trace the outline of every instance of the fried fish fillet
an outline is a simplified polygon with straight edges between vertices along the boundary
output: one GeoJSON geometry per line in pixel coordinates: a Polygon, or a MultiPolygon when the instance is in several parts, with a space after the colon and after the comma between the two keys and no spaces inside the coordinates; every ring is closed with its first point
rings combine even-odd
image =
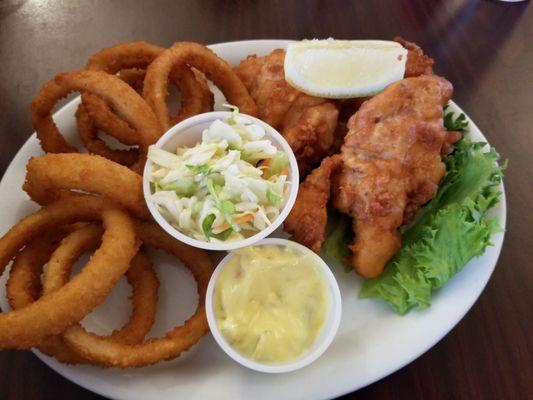
{"type": "Polygon", "coordinates": [[[421,48],[417,44],[408,41],[397,35],[393,40],[399,43],[408,50],[405,70],[404,77],[414,77],[422,75],[429,75],[433,74],[432,68],[434,61],[430,56],[425,55],[421,48]]]}
{"type": "Polygon", "coordinates": [[[307,95],[295,89],[285,81],[284,70],[285,50],[277,49],[268,55],[261,57],[253,55],[240,63],[234,70],[243,82],[258,106],[260,118],[282,133],[295,154],[301,176],[305,176],[312,165],[318,163],[326,156],[334,141],[334,134],[337,126],[338,112],[337,108],[332,101],[307,95]]]}
{"type": "MultiPolygon", "coordinates": [[[[423,51],[417,44],[408,41],[397,35],[393,40],[399,43],[408,50],[407,58],[405,67],[404,78],[410,77],[414,77],[422,75],[433,75],[432,67],[434,64],[434,60],[423,52],[423,51]]],[[[349,118],[357,111],[364,101],[368,100],[370,97],[338,100],[337,104],[339,111],[338,125],[336,130],[334,143],[331,148],[331,154],[335,153],[339,151],[344,137],[347,132],[346,124],[349,118]]]]}
{"type": "MultiPolygon", "coordinates": [[[[396,36],[394,40],[403,45],[408,51],[404,80],[389,85],[383,92],[361,104],[360,100],[339,102],[344,108],[358,110],[346,124],[347,132],[339,155],[325,159],[318,169],[313,171],[300,186],[298,198],[292,211],[285,223],[285,228],[295,240],[318,252],[325,239],[327,216],[327,205],[332,189],[336,208],[352,217],[355,239],[350,247],[353,253],[352,262],[357,272],[366,277],[374,277],[380,274],[388,261],[401,247],[400,226],[411,221],[422,205],[433,198],[446,169],[440,156],[450,151],[452,143],[460,137],[457,133],[447,132],[443,125],[442,107],[452,96],[452,85],[445,79],[433,76],[432,66],[434,61],[413,43],[396,36]]],[[[265,103],[265,118],[271,118],[270,123],[275,124],[283,119],[287,111],[278,102],[276,107],[265,103]]],[[[299,132],[292,135],[291,141],[308,140],[304,132],[299,132]]],[[[277,90],[280,97],[291,99],[283,90],[277,90]]],[[[255,74],[261,74],[261,66],[256,66],[255,74]]],[[[270,88],[262,93],[273,93],[277,91],[270,88]]],[[[266,96],[266,100],[272,100],[273,96],[266,96]]],[[[333,144],[330,149],[339,148],[333,144]]]]}
{"type": "Polygon", "coordinates": [[[401,242],[400,226],[410,221],[422,205],[433,198],[446,169],[441,157],[442,148],[449,140],[447,131],[443,124],[443,106],[451,98],[453,87],[446,79],[432,75],[424,75],[414,78],[407,78],[390,85],[382,92],[364,103],[348,122],[348,132],[341,150],[342,166],[333,181],[334,207],[352,217],[355,240],[350,246],[353,253],[352,262],[357,272],[365,277],[379,276],[386,264],[400,248],[401,242]]]}
{"type": "Polygon", "coordinates": [[[327,207],[330,196],[331,176],[340,165],[341,160],[339,156],[332,156],[324,159],[319,167],[313,170],[307,177],[304,182],[300,185],[297,200],[290,214],[284,222],[284,229],[292,235],[292,239],[302,244],[316,252],[319,251],[325,239],[327,216],[327,207]]]}

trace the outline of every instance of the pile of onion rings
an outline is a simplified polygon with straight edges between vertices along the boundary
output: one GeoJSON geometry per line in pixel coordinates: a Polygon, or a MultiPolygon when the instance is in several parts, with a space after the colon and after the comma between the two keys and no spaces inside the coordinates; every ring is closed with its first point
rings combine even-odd
{"type": "MultiPolygon", "coordinates": [[[[60,197],[52,200],[36,212],[26,217],[8,231],[0,240],[0,273],[13,260],[7,286],[7,297],[13,310],[0,314],[0,349],[14,348],[27,349],[34,347],[62,362],[72,364],[85,363],[107,367],[141,367],[177,357],[197,342],[208,330],[204,304],[207,285],[214,267],[207,253],[177,241],[164,232],[156,223],[136,218],[104,193],[75,194],[65,191],[60,197]],[[157,277],[150,261],[140,249],[141,245],[153,246],[174,255],[189,268],[197,282],[199,302],[196,312],[181,326],[176,327],[160,339],[145,339],[155,320],[159,286],[157,277]],[[120,329],[105,337],[87,331],[78,323],[104,300],[121,275],[125,275],[132,288],[133,311],[127,323],[120,329]],[[72,265],[87,251],[95,251],[79,273],[70,279],[72,265]]],[[[45,155],[41,159],[53,158],[56,163],[64,161],[57,156],[100,158],[92,155],[72,154],[45,155]]],[[[92,171],[86,181],[97,179],[96,171],[92,171]]],[[[65,175],[75,175],[78,171],[65,169],[65,175]]],[[[46,181],[46,171],[40,177],[46,181]]],[[[74,185],[72,176],[67,179],[74,185]]]]}
{"type": "Polygon", "coordinates": [[[207,252],[176,241],[151,221],[142,190],[142,172],[148,148],[173,124],[196,114],[213,110],[213,97],[206,80],[218,86],[229,101],[248,114],[256,115],[257,108],[242,82],[227,64],[204,46],[196,43],[179,42],[166,49],[143,42],[131,42],[102,50],[91,57],[83,70],[61,73],[47,82],[31,102],[30,119],[46,155],[29,159],[23,189],[41,208],[21,220],[0,238],[0,276],[11,263],[6,290],[11,309],[0,313],[0,349],[36,349],[65,363],[98,365],[104,367],[140,367],[175,358],[193,346],[208,330],[204,303],[208,282],[214,267],[207,252]],[[197,310],[183,323],[157,339],[148,336],[156,318],[159,282],[152,263],[142,250],[142,246],[154,247],[175,256],[190,270],[196,282],[199,297],[197,310]],[[132,313],[122,328],[105,337],[89,332],[79,323],[108,296],[123,275],[132,288],[132,313]],[[78,133],[89,154],[83,154],[63,137],[52,117],[52,111],[57,102],[72,91],[82,93],[76,116],[78,133]],[[167,103],[169,81],[179,90],[181,101],[180,111],[171,117],[167,103]],[[85,252],[92,254],[80,271],[71,278],[72,267],[85,252]],[[100,133],[109,135],[130,148],[111,148],[100,133]]]}
{"type": "Polygon", "coordinates": [[[74,91],[81,92],[81,101],[76,113],[76,122],[78,134],[87,151],[128,167],[140,173],[146,160],[147,148],[173,125],[191,116],[213,110],[214,97],[208,86],[206,78],[218,86],[230,102],[240,108],[242,112],[256,116],[257,112],[256,104],[240,79],[227,63],[202,44],[187,42],[177,42],[167,49],[141,41],[136,41],[103,49],[89,58],[84,70],[59,74],[44,85],[32,102],[30,108],[30,119],[45,152],[52,153],[75,153],[79,150],[66,141],[59,131],[51,116],[52,109],[61,98],[74,91]],[[170,81],[180,92],[180,111],[171,117],[167,105],[168,87],[170,81]],[[100,132],[113,137],[128,148],[112,148],[99,136],[100,132]]]}

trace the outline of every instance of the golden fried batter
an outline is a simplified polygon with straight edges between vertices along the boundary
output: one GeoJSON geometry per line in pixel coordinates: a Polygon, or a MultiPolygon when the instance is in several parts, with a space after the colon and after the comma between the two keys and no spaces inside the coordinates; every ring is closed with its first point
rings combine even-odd
{"type": "Polygon", "coordinates": [[[448,133],[443,125],[443,106],[452,96],[452,86],[446,79],[435,76],[425,75],[416,78],[407,78],[390,85],[382,92],[364,103],[348,123],[348,132],[341,150],[342,166],[333,181],[334,206],[340,211],[352,216],[355,239],[350,247],[353,252],[352,263],[359,274],[365,277],[374,277],[380,274],[388,260],[400,249],[401,235],[398,228],[404,223],[410,221],[421,206],[432,198],[445,171],[445,166],[440,158],[443,145],[449,141],[448,133]]]}
{"type": "Polygon", "coordinates": [[[414,77],[422,75],[429,75],[433,74],[432,68],[434,61],[430,56],[425,55],[420,47],[414,43],[406,40],[399,36],[396,36],[393,40],[399,43],[408,50],[408,53],[405,70],[404,77],[414,77]]]}
{"type": "Polygon", "coordinates": [[[277,49],[265,57],[250,56],[233,69],[241,79],[255,101],[259,110],[259,118],[263,120],[281,132],[293,150],[297,159],[300,175],[305,176],[312,165],[319,162],[326,156],[334,141],[334,133],[337,125],[338,111],[336,106],[331,101],[321,98],[313,97],[303,93],[290,86],[285,80],[284,71],[284,64],[285,50],[277,49]]]}
{"type": "Polygon", "coordinates": [[[311,172],[300,186],[296,202],[291,212],[284,223],[284,229],[292,235],[292,239],[306,246],[316,252],[319,251],[325,239],[327,216],[327,206],[330,196],[330,188],[331,176],[340,165],[341,160],[339,156],[333,156],[323,160],[320,166],[311,172]]]}

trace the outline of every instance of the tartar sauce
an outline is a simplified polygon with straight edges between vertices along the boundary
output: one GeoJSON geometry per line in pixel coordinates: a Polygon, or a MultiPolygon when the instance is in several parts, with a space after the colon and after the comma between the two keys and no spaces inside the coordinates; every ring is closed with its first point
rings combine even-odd
{"type": "Polygon", "coordinates": [[[310,348],[323,327],[331,299],[327,284],[312,255],[304,253],[294,246],[261,245],[235,250],[233,256],[220,272],[214,288],[214,312],[218,327],[228,343],[243,355],[262,363],[282,363],[298,358],[310,348]]]}

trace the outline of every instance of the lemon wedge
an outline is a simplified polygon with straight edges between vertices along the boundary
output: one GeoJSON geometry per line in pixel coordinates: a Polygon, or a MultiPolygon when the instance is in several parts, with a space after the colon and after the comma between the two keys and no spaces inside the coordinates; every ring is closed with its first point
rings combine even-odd
{"type": "Polygon", "coordinates": [[[299,42],[290,43],[287,49],[284,63],[285,79],[290,85],[303,92],[313,96],[329,98],[348,98],[372,96],[384,89],[387,85],[403,78],[407,56],[407,50],[397,42],[373,40],[355,40],[351,41],[327,39],[328,40],[306,40],[299,42]]]}

